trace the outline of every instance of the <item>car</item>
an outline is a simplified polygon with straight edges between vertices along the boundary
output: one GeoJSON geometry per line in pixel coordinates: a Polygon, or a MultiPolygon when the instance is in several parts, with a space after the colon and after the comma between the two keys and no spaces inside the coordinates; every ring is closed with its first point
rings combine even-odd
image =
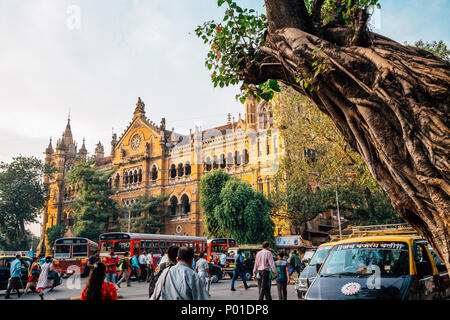
{"type": "MultiPolygon", "coordinates": [[[[0,256],[0,290],[6,290],[8,285],[8,280],[10,276],[10,266],[11,262],[15,259],[15,256],[0,256]]],[[[28,257],[21,257],[22,264],[21,277],[20,277],[23,288],[26,286],[28,279],[28,268],[33,260],[28,257]]]]}
{"type": "Polygon", "coordinates": [[[399,234],[395,235],[382,235],[351,238],[339,241],[334,244],[305,295],[305,300],[353,300],[357,299],[400,300],[428,300],[446,298],[450,297],[450,284],[448,272],[438,256],[434,254],[427,242],[420,236],[416,234],[399,234]]]}
{"type": "MultiPolygon", "coordinates": [[[[244,257],[244,275],[249,282],[252,278],[256,254],[262,249],[261,245],[241,245],[241,246],[228,249],[227,258],[223,269],[225,273],[232,277],[233,275],[235,263],[235,256],[238,250],[241,249],[244,257]]],[[[276,254],[271,248],[270,250],[272,253],[275,261],[277,258],[276,254]]]]}
{"type": "Polygon", "coordinates": [[[211,281],[212,283],[216,283],[220,281],[223,277],[224,272],[223,274],[222,267],[219,266],[219,265],[211,263],[209,263],[209,270],[211,274],[211,281]]]}
{"type": "Polygon", "coordinates": [[[310,259],[308,264],[305,263],[305,267],[302,270],[298,278],[298,281],[295,287],[297,293],[298,299],[303,299],[310,285],[317,275],[317,271],[320,267],[325,259],[329,251],[333,247],[334,242],[329,242],[320,245],[314,253],[310,259]]]}
{"type": "Polygon", "coordinates": [[[315,254],[316,250],[314,249],[310,249],[306,250],[301,260],[301,265],[300,267],[302,271],[309,263],[314,254],[315,254]]]}

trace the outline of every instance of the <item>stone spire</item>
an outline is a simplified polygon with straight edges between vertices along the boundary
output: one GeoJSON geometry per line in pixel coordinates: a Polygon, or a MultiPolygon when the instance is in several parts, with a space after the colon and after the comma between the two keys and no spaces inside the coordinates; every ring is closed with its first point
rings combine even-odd
{"type": "Polygon", "coordinates": [[[67,151],[71,153],[76,153],[76,148],[74,140],[73,142],[73,137],[71,129],[70,121],[70,114],[67,121],[67,124],[62,136],[62,140],[67,151]]]}
{"type": "Polygon", "coordinates": [[[96,146],[95,153],[95,158],[103,158],[104,156],[104,148],[100,141],[99,142],[96,146]]]}
{"type": "Polygon", "coordinates": [[[140,97],[138,97],[138,102],[137,100],[136,107],[134,113],[134,118],[141,117],[145,116],[145,105],[143,101],[142,101],[140,97]]]}
{"type": "Polygon", "coordinates": [[[117,134],[113,133],[112,132],[111,148],[111,156],[115,155],[114,154],[114,152],[118,142],[117,139],[117,134]]]}
{"type": "Polygon", "coordinates": [[[45,153],[50,155],[51,154],[55,153],[54,152],[52,145],[52,138],[50,137],[49,145],[48,146],[45,153]]]}
{"type": "Polygon", "coordinates": [[[83,143],[79,151],[79,154],[83,156],[87,155],[87,150],[85,144],[85,138],[83,138],[83,143]]]}
{"type": "Polygon", "coordinates": [[[231,124],[231,115],[229,112],[227,115],[227,124],[231,124]]]}

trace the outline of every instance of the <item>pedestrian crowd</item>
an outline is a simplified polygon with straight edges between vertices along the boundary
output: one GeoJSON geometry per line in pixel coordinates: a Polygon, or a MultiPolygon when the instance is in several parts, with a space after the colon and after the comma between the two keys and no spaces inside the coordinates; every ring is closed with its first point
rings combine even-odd
{"type": "MultiPolygon", "coordinates": [[[[132,276],[136,282],[148,282],[149,300],[207,300],[211,297],[210,288],[212,276],[210,266],[203,252],[196,256],[192,247],[183,247],[171,246],[154,262],[152,251],[137,253],[131,257],[129,252],[125,252],[121,260],[115,253],[113,247],[103,261],[100,257],[100,253],[97,249],[88,260],[89,276],[80,298],[82,300],[118,300],[116,285],[119,289],[122,283],[126,283],[127,287],[131,286],[132,276]]],[[[274,260],[274,253],[270,248],[269,242],[265,241],[262,245],[262,249],[256,254],[252,272],[252,279],[257,283],[259,300],[272,300],[271,289],[273,279],[277,287],[279,300],[287,300],[287,287],[295,270],[299,275],[301,271],[301,260],[295,250],[291,254],[281,251],[277,253],[274,260]]],[[[26,294],[33,290],[37,292],[43,301],[45,294],[61,283],[60,277],[53,264],[53,260],[51,256],[44,257],[43,255],[33,258],[30,265],[25,264],[19,252],[10,264],[10,276],[5,298],[10,300],[11,292],[16,291],[19,298],[22,294],[20,288],[26,294]],[[21,277],[22,269],[24,265],[28,267],[28,280],[24,289],[21,277]]],[[[250,288],[246,274],[246,258],[240,248],[234,256],[234,267],[231,279],[231,291],[236,291],[235,284],[237,279],[241,277],[245,291],[250,288]]],[[[210,261],[224,267],[227,256],[225,251],[210,261]]]]}

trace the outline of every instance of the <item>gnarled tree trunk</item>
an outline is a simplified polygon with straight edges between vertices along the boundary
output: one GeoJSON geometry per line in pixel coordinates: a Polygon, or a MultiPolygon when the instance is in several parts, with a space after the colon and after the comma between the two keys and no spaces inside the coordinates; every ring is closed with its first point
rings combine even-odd
{"type": "Polygon", "coordinates": [[[348,142],[363,156],[372,174],[391,199],[393,205],[399,215],[425,237],[450,269],[450,232],[449,223],[450,201],[450,176],[449,147],[450,143],[449,112],[450,64],[421,49],[405,46],[385,37],[368,31],[367,26],[368,14],[363,10],[359,11],[354,29],[339,20],[338,15],[333,22],[322,23],[320,16],[323,0],[315,0],[312,8],[313,16],[308,15],[303,0],[265,0],[269,25],[265,43],[260,48],[263,53],[262,58],[245,67],[240,77],[247,83],[260,84],[269,79],[276,79],[290,86],[313,100],[321,110],[331,117],[348,142]],[[328,70],[314,78],[315,69],[312,65],[317,60],[328,65],[328,70]],[[309,78],[316,89],[311,91],[298,84],[298,75],[304,78],[309,78]]]}

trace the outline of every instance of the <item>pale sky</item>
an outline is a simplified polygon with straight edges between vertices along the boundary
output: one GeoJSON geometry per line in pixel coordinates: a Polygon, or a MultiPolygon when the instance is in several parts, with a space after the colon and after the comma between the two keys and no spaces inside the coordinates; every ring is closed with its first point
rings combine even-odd
{"type": "MultiPolygon", "coordinates": [[[[100,139],[109,155],[112,129],[120,136],[131,119],[138,96],[145,102],[148,118],[159,124],[162,117],[166,118],[168,130],[174,127],[177,132],[186,133],[198,123],[205,129],[226,123],[228,111],[237,118],[244,107],[234,99],[239,88],[212,88],[209,71],[204,66],[204,58],[208,49],[195,35],[196,26],[207,20],[220,18],[223,10],[218,8],[215,0],[0,0],[0,161],[9,161],[18,154],[41,158],[51,136],[54,142],[62,135],[70,111],[73,135],[80,147],[84,136],[89,153],[93,152],[96,144],[100,139]],[[75,16],[79,9],[79,29],[75,16]]],[[[382,10],[374,19],[375,31],[400,42],[407,41],[411,43],[420,39],[431,41],[441,39],[450,45],[449,26],[450,0],[381,0],[382,10]]],[[[264,11],[263,0],[237,0],[239,5],[264,11]]],[[[33,226],[31,230],[39,235],[39,227],[33,226]]]]}

